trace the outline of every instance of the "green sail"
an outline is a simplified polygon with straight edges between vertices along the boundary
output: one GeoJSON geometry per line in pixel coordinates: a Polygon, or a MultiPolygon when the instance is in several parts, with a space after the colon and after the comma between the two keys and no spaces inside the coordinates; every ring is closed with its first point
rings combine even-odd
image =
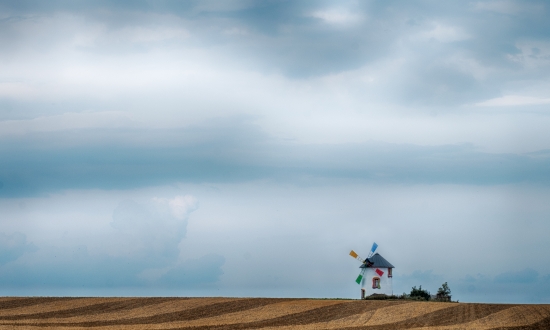
{"type": "Polygon", "coordinates": [[[357,278],[356,281],[357,284],[360,284],[363,277],[364,276],[360,274],[357,278]]]}

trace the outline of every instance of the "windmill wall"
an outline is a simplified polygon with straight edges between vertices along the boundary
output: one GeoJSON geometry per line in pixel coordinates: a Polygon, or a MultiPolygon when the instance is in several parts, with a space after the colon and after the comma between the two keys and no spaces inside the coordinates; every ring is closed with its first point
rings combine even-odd
{"type": "Polygon", "coordinates": [[[377,268],[381,270],[385,273],[381,276],[376,273],[376,268],[367,268],[362,281],[361,286],[365,291],[365,295],[368,296],[374,294],[381,294],[392,295],[393,293],[392,282],[392,278],[388,276],[389,274],[388,268],[381,268],[377,268]],[[373,288],[373,278],[380,278],[380,288],[373,288]]]}

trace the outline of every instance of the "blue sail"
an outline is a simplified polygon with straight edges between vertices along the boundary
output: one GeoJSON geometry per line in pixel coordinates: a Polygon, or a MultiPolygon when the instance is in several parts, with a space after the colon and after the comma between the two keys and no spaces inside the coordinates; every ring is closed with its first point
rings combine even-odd
{"type": "Polygon", "coordinates": [[[377,248],[378,247],[377,243],[374,242],[371,249],[371,253],[375,253],[374,252],[377,248]]]}

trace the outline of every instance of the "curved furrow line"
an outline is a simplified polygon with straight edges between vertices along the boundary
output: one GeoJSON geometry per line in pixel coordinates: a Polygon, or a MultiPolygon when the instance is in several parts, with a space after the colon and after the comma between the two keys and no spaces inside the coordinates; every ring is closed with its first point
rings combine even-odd
{"type": "Polygon", "coordinates": [[[352,301],[339,304],[321,307],[313,310],[289,315],[257,322],[247,324],[237,329],[258,328],[269,326],[303,325],[315,323],[327,322],[347,317],[358,314],[362,314],[372,310],[375,310],[383,306],[405,303],[403,302],[391,302],[359,301],[352,301]]]}
{"type": "Polygon", "coordinates": [[[486,329],[498,327],[504,327],[523,326],[533,324],[542,320],[547,317],[550,317],[550,305],[519,305],[490,315],[486,317],[467,323],[461,324],[463,327],[471,329],[486,329]]]}
{"type": "Polygon", "coordinates": [[[527,330],[550,329],[550,305],[460,304],[438,303],[422,303],[406,301],[361,301],[353,300],[309,301],[305,299],[247,298],[67,298],[18,298],[0,299],[0,306],[8,307],[6,313],[0,315],[0,329],[25,329],[52,328],[77,329],[101,327],[105,330],[118,329],[131,330],[136,328],[143,329],[235,330],[240,329],[293,330],[301,329],[308,330],[330,329],[367,330],[413,329],[425,328],[436,329],[453,329],[457,328],[501,330],[527,330]]]}
{"type": "Polygon", "coordinates": [[[157,304],[178,298],[133,298],[131,299],[126,299],[122,301],[99,303],[91,305],[54,311],[29,314],[11,315],[6,315],[0,316],[0,320],[30,320],[54,318],[67,318],[84,314],[89,315],[117,312],[117,311],[133,309],[153,304],[157,304]]]}
{"type": "MultiPolygon", "coordinates": [[[[332,329],[359,327],[370,325],[377,325],[389,323],[394,323],[409,319],[435,311],[441,309],[449,307],[447,303],[433,303],[410,302],[406,303],[396,304],[381,307],[361,314],[358,314],[327,322],[314,323],[306,326],[301,326],[301,329],[307,330],[332,329]]],[[[280,330],[284,329],[276,329],[280,330]]]]}
{"type": "Polygon", "coordinates": [[[348,327],[343,329],[356,330],[381,330],[404,329],[441,326],[449,326],[461,324],[477,320],[515,306],[516,305],[482,304],[457,304],[457,305],[446,308],[422,315],[413,318],[398,322],[358,327],[348,327]]]}
{"type": "Polygon", "coordinates": [[[362,314],[375,309],[393,304],[408,303],[406,302],[382,302],[353,301],[349,302],[342,302],[337,304],[316,308],[311,310],[287,315],[255,322],[239,323],[219,325],[214,326],[210,325],[193,327],[170,328],[173,329],[191,329],[196,330],[215,329],[219,330],[224,329],[232,330],[237,329],[256,329],[268,327],[297,326],[303,326],[316,323],[328,322],[358,314],[362,314]]]}
{"type": "MultiPolygon", "coordinates": [[[[146,317],[173,312],[177,312],[221,302],[233,301],[239,298],[224,298],[215,297],[211,298],[200,298],[184,299],[176,298],[173,300],[145,306],[139,308],[117,311],[92,315],[85,313],[77,316],[66,318],[52,318],[39,320],[43,324],[49,323],[54,324],[61,323],[74,324],[82,322],[107,321],[112,320],[132,319],[138,317],[146,317]]],[[[29,319],[31,320],[19,320],[16,322],[23,324],[31,324],[36,323],[36,320],[29,319]]],[[[105,302],[103,300],[96,302],[105,302]]],[[[189,323],[194,321],[185,321],[189,323]]]]}
{"type": "Polygon", "coordinates": [[[285,301],[238,312],[225,314],[218,316],[210,317],[187,321],[163,324],[163,327],[187,327],[214,326],[222,324],[229,326],[233,324],[242,323],[247,323],[267,320],[289,315],[313,310],[321,307],[343,303],[342,301],[334,300],[324,300],[296,299],[298,300],[285,301]]]}
{"type": "Polygon", "coordinates": [[[80,307],[93,305],[101,302],[105,302],[120,301],[128,298],[71,298],[69,299],[62,299],[49,302],[45,301],[42,303],[29,306],[21,307],[13,309],[1,310],[0,308],[0,317],[5,316],[26,315],[40,313],[51,312],[80,307]]]}
{"type": "MultiPolygon", "coordinates": [[[[167,313],[163,313],[146,317],[140,317],[116,320],[95,321],[89,322],[61,323],[33,323],[32,326],[43,327],[95,327],[133,325],[142,325],[163,323],[181,321],[192,320],[220,315],[254,308],[291,299],[271,298],[251,298],[249,299],[240,299],[232,301],[217,303],[181,311],[167,313]]],[[[26,323],[4,323],[1,325],[20,326],[27,326],[32,324],[26,323]]]]}
{"type": "Polygon", "coordinates": [[[368,323],[362,324],[359,326],[364,326],[369,325],[369,326],[400,322],[431,313],[449,307],[449,303],[437,302],[430,302],[430,303],[414,301],[407,304],[396,305],[387,307],[382,307],[376,311],[372,317],[368,321],[368,323]]]}
{"type": "Polygon", "coordinates": [[[26,307],[41,304],[56,301],[68,299],[77,299],[79,298],[57,297],[37,297],[35,298],[15,298],[3,301],[0,301],[0,308],[1,310],[18,308],[22,307],[26,307]]]}
{"type": "Polygon", "coordinates": [[[550,329],[550,317],[547,317],[537,322],[531,324],[519,326],[503,327],[497,327],[489,329],[491,330],[546,330],[550,329]]]}

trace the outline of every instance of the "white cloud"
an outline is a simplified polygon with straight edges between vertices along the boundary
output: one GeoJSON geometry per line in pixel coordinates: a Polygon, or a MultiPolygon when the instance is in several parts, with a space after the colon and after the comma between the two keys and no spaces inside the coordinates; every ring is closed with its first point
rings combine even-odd
{"type": "Polygon", "coordinates": [[[6,98],[27,99],[32,98],[37,93],[35,88],[28,84],[20,82],[4,82],[0,84],[0,97],[6,98]]]}
{"type": "Polygon", "coordinates": [[[412,40],[436,41],[445,43],[459,41],[469,39],[470,37],[462,28],[453,26],[446,25],[438,22],[433,22],[429,30],[421,32],[411,37],[412,40]]]}
{"type": "Polygon", "coordinates": [[[195,197],[188,195],[171,198],[153,198],[147,201],[126,200],[121,202],[113,212],[113,220],[110,225],[116,230],[108,235],[112,237],[104,247],[108,249],[109,255],[125,256],[142,259],[143,263],[150,263],[154,268],[166,266],[178,259],[180,252],[178,245],[185,236],[187,231],[187,222],[189,214],[197,209],[198,202],[195,197]]]}
{"type": "Polygon", "coordinates": [[[327,9],[315,11],[308,15],[311,17],[317,18],[329,24],[343,25],[359,23],[365,18],[362,15],[352,12],[346,9],[341,9],[336,8],[332,9],[327,9]]]}
{"type": "Polygon", "coordinates": [[[140,125],[132,120],[129,114],[121,112],[112,111],[110,112],[95,112],[73,113],[65,113],[60,115],[46,116],[23,120],[10,120],[0,121],[0,136],[21,135],[36,132],[52,132],[79,129],[106,128],[136,127],[140,125]]]}
{"type": "Polygon", "coordinates": [[[188,195],[183,196],[176,196],[172,199],[153,198],[158,203],[164,204],[168,204],[170,208],[172,214],[175,218],[183,220],[187,217],[189,213],[197,209],[198,207],[198,200],[194,196],[188,195]]]}
{"type": "MultiPolygon", "coordinates": [[[[456,117],[454,109],[425,109],[408,105],[398,107],[399,91],[395,84],[404,79],[408,68],[416,65],[414,57],[424,58],[423,48],[404,41],[396,53],[360,68],[307,79],[293,79],[280,74],[258,70],[230,52],[222,52],[224,48],[192,47],[184,43],[171,47],[155,46],[140,52],[97,53],[78,49],[73,37],[82,35],[81,45],[104,45],[97,49],[108,51],[116,38],[158,40],[184,34],[188,22],[169,16],[159,15],[146,19],[141,27],[134,25],[109,32],[102,24],[74,16],[56,16],[59,24],[72,32],[67,35],[58,34],[58,42],[44,46],[44,52],[39,54],[25,52],[24,56],[12,57],[0,76],[0,95],[13,102],[35,102],[34,108],[41,112],[34,119],[0,122],[0,135],[23,134],[27,132],[48,132],[72,129],[134,127],[154,128],[178,128],[200,124],[213,118],[250,115],[265,133],[277,139],[293,140],[297,143],[361,143],[373,140],[395,143],[411,143],[424,145],[466,143],[501,151],[518,150],[503,137],[523,133],[510,123],[518,121],[516,117],[489,118],[467,111],[456,117]],[[63,110],[53,115],[40,106],[53,103],[68,103],[63,110]],[[431,112],[438,113],[438,117],[430,116],[431,112]]],[[[439,61],[479,80],[489,80],[501,71],[491,68],[464,50],[439,61]]],[[[460,27],[441,20],[430,20],[415,37],[424,40],[436,40],[444,43],[468,38],[468,34],[460,27]]],[[[331,24],[346,24],[360,21],[363,17],[348,9],[330,8],[316,11],[310,15],[331,24]]],[[[33,36],[41,31],[56,33],[49,20],[38,20],[27,26],[25,37],[34,42],[33,36]]],[[[523,135],[539,134],[540,118],[522,118],[525,127],[532,127],[523,135]]],[[[543,45],[525,43],[525,57],[530,59],[535,45],[540,51],[540,62],[547,53],[543,45]]],[[[526,145],[532,143],[529,149],[548,146],[550,140],[538,138],[536,142],[519,138],[526,145]]],[[[245,24],[230,24],[226,33],[246,33],[245,24]]],[[[522,104],[546,104],[546,99],[524,100],[522,104]]],[[[484,107],[510,99],[492,100],[476,104],[484,107]]]]}
{"type": "Polygon", "coordinates": [[[476,106],[492,107],[499,106],[522,106],[537,105],[550,104],[550,98],[541,98],[524,96],[514,95],[508,95],[502,97],[490,99],[476,104],[476,106]]]}
{"type": "Polygon", "coordinates": [[[537,71],[546,68],[550,68],[550,43],[545,41],[530,41],[528,42],[520,42],[515,44],[515,47],[521,51],[519,53],[511,54],[507,54],[507,58],[511,61],[518,63],[524,66],[525,69],[535,70],[537,71]]]}
{"type": "Polygon", "coordinates": [[[100,40],[107,32],[107,28],[105,24],[95,23],[91,23],[93,24],[89,24],[84,28],[78,28],[74,30],[74,34],[72,38],[72,47],[92,47],[96,46],[96,41],[100,40]]]}

